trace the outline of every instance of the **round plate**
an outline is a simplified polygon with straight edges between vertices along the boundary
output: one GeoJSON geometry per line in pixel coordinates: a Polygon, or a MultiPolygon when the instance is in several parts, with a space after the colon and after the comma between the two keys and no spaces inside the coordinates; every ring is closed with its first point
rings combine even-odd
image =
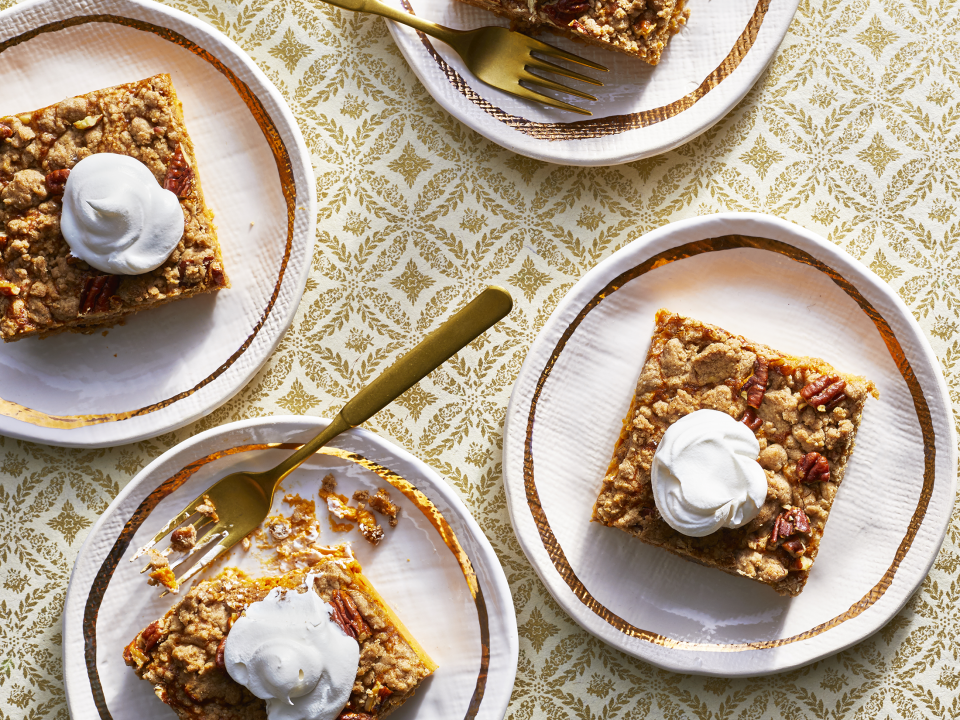
{"type": "Polygon", "coordinates": [[[870,635],[893,617],[925,578],[941,545],[953,505],[957,469],[956,442],[947,391],[936,357],[907,308],[881,280],[832,244],[795,225],[761,214],[722,214],[670,224],[635,241],[590,271],[559,304],[533,345],[512,393],[505,429],[505,486],[511,519],[522,548],[555,599],[584,628],[619,649],[671,671],[728,676],[750,676],[787,670],[832,654],[870,635]],[[865,376],[876,382],[881,398],[868,400],[851,457],[806,588],[797,598],[781,597],[767,586],[684,560],[589,519],[650,343],[656,310],[668,308],[793,355],[821,357],[841,371],[865,376]]]}
{"type": "MultiPolygon", "coordinates": [[[[317,502],[322,543],[333,544],[349,540],[365,574],[440,668],[392,718],[428,720],[501,720],[509,703],[518,661],[518,637],[513,603],[505,575],[488,540],[446,482],[418,459],[365,430],[355,429],[340,436],[283,481],[283,491],[317,500],[322,477],[333,472],[340,492],[351,496],[355,490],[387,487],[401,510],[396,528],[385,527],[385,539],[375,548],[354,532],[340,533],[331,531],[325,504],[317,502]],[[426,499],[415,500],[400,490],[414,486],[426,499]]],[[[291,416],[250,420],[224,425],[196,436],[163,454],[135,477],[97,522],[79,553],[68,588],[64,616],[64,671],[69,710],[74,720],[156,720],[173,718],[172,710],[155,698],[152,687],[122,663],[122,649],[142,628],[165,613],[177,600],[171,596],[161,599],[140,573],[141,564],[128,562],[137,548],[156,533],[163,524],[218,478],[238,469],[264,470],[274,466],[291,451],[267,444],[306,442],[328,424],[324,419],[291,416]]],[[[226,566],[236,566],[256,576],[267,574],[254,553],[236,549],[204,573],[209,578],[226,566]]],[[[291,514],[278,492],[271,514],[291,514]]]]}
{"type": "Polygon", "coordinates": [[[247,383],[268,358],[292,320],[305,286],[314,239],[315,214],[314,183],[309,155],[293,117],[276,88],[235,43],[216,30],[183,13],[144,0],[43,0],[23,3],[0,13],[0,116],[42,108],[67,97],[168,72],[183,104],[186,125],[194,142],[205,199],[214,212],[225,268],[233,287],[216,293],[179,301],[131,316],[124,325],[90,335],[66,333],[45,339],[32,338],[2,345],[0,356],[0,434],[58,445],[97,447],[116,445],[155,436],[192,422],[224,403],[247,383]]]}
{"type": "MultiPolygon", "coordinates": [[[[390,31],[405,58],[433,98],[453,116],[493,142],[519,154],[546,161],[570,165],[601,166],[627,162],[662,153],[688,141],[710,128],[741,100],[773,58],[799,5],[798,0],[687,0],[691,13],[688,23],[670,41],[657,66],[651,66],[635,57],[574,41],[545,32],[538,39],[608,67],[608,73],[576,68],[604,83],[601,88],[557,76],[552,78],[597,96],[597,103],[565,95],[560,97],[594,113],[592,119],[517,98],[483,84],[470,73],[452,49],[405,26],[389,23],[390,31]]],[[[450,28],[471,29],[492,25],[509,26],[509,21],[458,0],[385,0],[393,5],[450,28]]]]}

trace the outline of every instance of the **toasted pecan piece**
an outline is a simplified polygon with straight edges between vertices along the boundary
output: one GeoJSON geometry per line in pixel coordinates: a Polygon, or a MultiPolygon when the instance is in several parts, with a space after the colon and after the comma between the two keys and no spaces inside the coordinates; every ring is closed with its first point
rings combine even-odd
{"type": "Polygon", "coordinates": [[[830,468],[827,459],[817,452],[810,452],[803,456],[797,461],[796,470],[796,474],[800,483],[825,482],[830,480],[830,468]]]}
{"type": "Polygon", "coordinates": [[[167,170],[163,185],[164,189],[171,191],[179,198],[185,198],[190,192],[193,185],[193,171],[187,162],[183,151],[182,144],[178,143],[175,151],[167,170]]]}
{"type": "Polygon", "coordinates": [[[763,356],[757,355],[754,364],[753,373],[742,386],[741,391],[747,392],[747,405],[753,408],[759,408],[762,403],[767,387],[769,378],[769,363],[763,356]]]}

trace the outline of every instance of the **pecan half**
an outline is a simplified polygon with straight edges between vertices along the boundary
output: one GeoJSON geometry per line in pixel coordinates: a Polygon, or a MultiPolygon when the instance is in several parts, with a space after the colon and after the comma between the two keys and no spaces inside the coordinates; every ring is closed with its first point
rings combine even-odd
{"type": "Polygon", "coordinates": [[[804,511],[800,508],[792,508],[788,513],[793,524],[795,532],[809,534],[811,530],[809,520],[804,511]]]}
{"type": "Polygon", "coordinates": [[[824,375],[809,383],[800,390],[800,394],[804,400],[809,401],[810,398],[819,393],[832,383],[839,379],[837,376],[826,376],[824,375]]]}
{"type": "Polygon", "coordinates": [[[333,593],[331,604],[335,610],[330,617],[340,625],[344,632],[361,642],[372,634],[372,630],[363,618],[357,606],[348,593],[338,590],[333,593]]]}
{"type": "Polygon", "coordinates": [[[45,186],[49,194],[56,195],[61,195],[65,192],[65,187],[70,171],[69,169],[59,169],[45,175],[45,186]]]}
{"type": "Polygon", "coordinates": [[[225,644],[227,637],[226,634],[221,640],[218,646],[216,653],[216,666],[221,669],[225,671],[225,644]]]}
{"type": "Polygon", "coordinates": [[[799,557],[805,553],[806,548],[800,539],[792,539],[783,543],[781,547],[793,557],[799,557]]]}
{"type": "Polygon", "coordinates": [[[770,543],[774,544],[784,537],[789,537],[793,531],[793,526],[785,516],[785,513],[782,513],[775,519],[770,538],[770,543]]]}
{"type": "Polygon", "coordinates": [[[178,143],[177,147],[171,160],[168,166],[166,175],[163,185],[164,189],[171,191],[179,198],[183,198],[191,192],[193,181],[193,171],[187,162],[182,149],[182,145],[178,143]]]}
{"type": "Polygon", "coordinates": [[[542,6],[542,11],[559,25],[563,26],[567,26],[590,9],[590,3],[585,0],[561,0],[552,4],[542,6]]]}
{"type": "Polygon", "coordinates": [[[741,388],[741,392],[747,391],[747,404],[753,408],[759,408],[762,402],[767,387],[769,376],[769,362],[763,357],[757,354],[753,369],[753,374],[744,384],[741,388]]]}
{"type": "Polygon", "coordinates": [[[333,608],[330,614],[330,619],[337,623],[346,634],[356,639],[356,634],[354,630],[336,602],[336,596],[334,596],[330,603],[333,608]]]}
{"type": "Polygon", "coordinates": [[[800,390],[800,394],[814,409],[822,405],[830,409],[843,401],[846,382],[837,376],[822,376],[800,390]]]}
{"type": "Polygon", "coordinates": [[[748,407],[740,421],[748,427],[751,431],[756,432],[764,424],[761,418],[757,416],[756,411],[753,407],[748,407]]]}
{"type": "Polygon", "coordinates": [[[160,621],[154,621],[142,632],[141,636],[144,642],[144,650],[148,651],[157,644],[161,635],[160,621]]]}
{"type": "Polygon", "coordinates": [[[810,526],[809,521],[804,511],[800,508],[791,508],[779,514],[774,523],[773,528],[771,532],[770,543],[774,544],[783,539],[791,536],[798,532],[809,534],[810,530],[810,526]]]}
{"type": "Polygon", "coordinates": [[[796,472],[798,479],[801,483],[825,482],[830,480],[830,469],[828,461],[820,454],[816,452],[810,452],[803,456],[797,461],[796,472]]]}
{"type": "Polygon", "coordinates": [[[102,275],[87,278],[80,299],[80,315],[85,315],[94,312],[104,312],[110,309],[111,305],[110,300],[120,285],[120,277],[116,275],[102,275]]]}
{"type": "Polygon", "coordinates": [[[0,140],[4,140],[13,136],[14,133],[13,128],[5,124],[0,124],[0,140]]]}

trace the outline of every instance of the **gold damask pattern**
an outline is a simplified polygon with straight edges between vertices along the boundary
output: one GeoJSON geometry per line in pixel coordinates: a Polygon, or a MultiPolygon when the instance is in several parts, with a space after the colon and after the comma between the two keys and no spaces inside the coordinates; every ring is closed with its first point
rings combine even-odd
{"type": "Polygon", "coordinates": [[[935,568],[906,608],[878,634],[845,652],[795,672],[753,680],[710,679],[663,672],[619,653],[584,632],[554,604],[518,548],[507,517],[501,478],[501,428],[510,388],[533,338],[563,294],[589,267],[648,230],[685,217],[727,210],[766,211],[819,232],[861,260],[898,291],[923,326],[942,362],[956,410],[960,410],[960,44],[960,2],[919,0],[805,0],[771,68],[739,106],[709,132],[676,151],[621,167],[582,169],[555,166],[513,155],[464,128],[435,104],[403,61],[381,20],[339,12],[315,0],[169,0],[169,4],[202,18],[232,37],[259,63],[289,101],[313,155],[319,203],[318,243],[301,312],[268,365],[233,401],[192,427],[152,440],[109,450],[65,450],[0,438],[0,720],[66,718],[60,654],[60,616],[69,570],[85,534],[119,489],[153,457],[201,429],[242,418],[289,412],[327,415],[456,306],[491,282],[512,288],[517,307],[505,322],[378,416],[369,427],[427,460],[454,484],[495,546],[511,584],[521,633],[520,667],[508,719],[632,720],[663,717],[726,720],[769,718],[960,718],[960,514],[957,510],[935,568]]]}

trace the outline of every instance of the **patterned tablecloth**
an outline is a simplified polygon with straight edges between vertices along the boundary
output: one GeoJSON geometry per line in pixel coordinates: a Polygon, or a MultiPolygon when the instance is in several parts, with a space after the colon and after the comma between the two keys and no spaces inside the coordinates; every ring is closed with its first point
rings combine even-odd
{"type": "Polygon", "coordinates": [[[665,672],[614,651],[579,628],[554,603],[521,553],[509,524],[501,480],[502,420],[512,384],[531,342],[560,298],[585,271],[646,231],[682,218],[728,210],[762,211],[801,224],[838,244],[892,285],[915,314],[941,360],[956,408],[960,401],[960,1],[804,0],[775,61],[744,100],[711,131],[673,152],[627,165],[589,170],[555,166],[511,154],[465,128],[436,105],[405,64],[381,19],[342,13],[316,0],[167,0],[219,28],[247,51],[287,97],[313,155],[319,202],[318,235],[311,276],[297,317],[277,351],[256,378],[228,404],[197,424],[153,440],[105,450],[68,450],[0,438],[0,718],[67,718],[61,670],[60,618],[70,568],[89,527],[136,472],[163,451],[200,430],[238,419],[281,413],[332,415],[347,398],[461,302],[492,282],[511,288],[516,310],[494,331],[377,416],[368,427],[422,457],[453,483],[497,550],[513,591],[520,634],[520,662],[508,718],[583,718],[935,718],[960,716],[960,515],[957,511],[933,571],[903,611],[877,635],[834,657],[797,671],[762,679],[713,679],[665,672]]]}

